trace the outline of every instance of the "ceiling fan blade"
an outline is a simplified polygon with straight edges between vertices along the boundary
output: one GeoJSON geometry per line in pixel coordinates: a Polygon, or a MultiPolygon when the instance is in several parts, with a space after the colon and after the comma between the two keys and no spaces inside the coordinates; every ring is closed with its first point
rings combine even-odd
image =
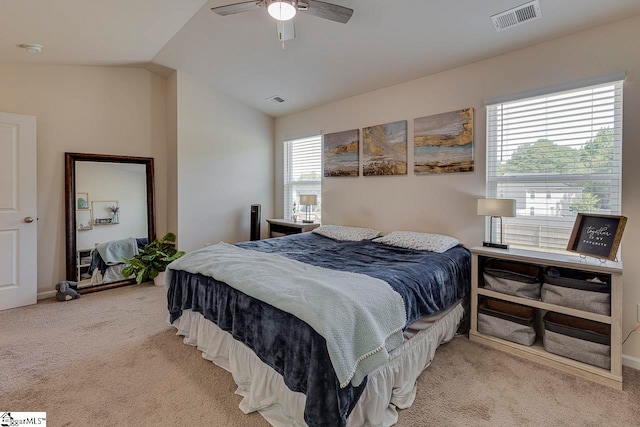
{"type": "Polygon", "coordinates": [[[292,19],[287,21],[278,21],[276,22],[278,38],[280,42],[291,40],[295,38],[295,27],[292,19]]]}
{"type": "Polygon", "coordinates": [[[262,6],[264,0],[253,0],[249,1],[211,8],[212,11],[219,15],[224,16],[245,12],[253,10],[262,6]]]}
{"type": "Polygon", "coordinates": [[[345,24],[349,21],[355,10],[334,4],[316,0],[305,0],[308,4],[308,8],[305,12],[318,17],[345,24]]]}

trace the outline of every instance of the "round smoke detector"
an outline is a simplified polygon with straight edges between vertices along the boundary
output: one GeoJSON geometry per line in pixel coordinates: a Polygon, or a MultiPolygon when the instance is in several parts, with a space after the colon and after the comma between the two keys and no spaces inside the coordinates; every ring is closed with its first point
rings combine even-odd
{"type": "Polygon", "coordinates": [[[29,53],[40,53],[42,50],[43,46],[39,44],[20,44],[18,47],[26,49],[29,53]]]}

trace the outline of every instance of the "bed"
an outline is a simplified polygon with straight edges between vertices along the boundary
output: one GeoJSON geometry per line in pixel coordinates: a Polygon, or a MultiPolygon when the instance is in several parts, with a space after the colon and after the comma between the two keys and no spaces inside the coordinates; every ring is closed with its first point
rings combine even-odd
{"type": "MultiPolygon", "coordinates": [[[[272,425],[354,425],[391,425],[397,421],[396,408],[409,408],[415,396],[417,376],[430,364],[438,344],[451,340],[465,313],[461,302],[470,289],[470,255],[466,248],[458,246],[441,253],[405,249],[368,241],[340,242],[312,233],[305,233],[273,239],[236,244],[233,251],[247,255],[259,265],[263,256],[270,263],[275,257],[289,260],[284,263],[292,277],[278,277],[281,282],[295,282],[309,279],[293,275],[298,267],[312,278],[314,274],[346,274],[384,282],[395,296],[400,296],[403,319],[399,342],[391,346],[388,342],[356,361],[358,367],[375,358],[384,358],[384,363],[368,366],[360,378],[357,373],[345,381],[341,366],[336,363],[333,339],[324,337],[317,326],[303,320],[305,313],[318,311],[315,300],[309,300],[296,315],[278,308],[279,299],[288,297],[288,290],[264,300],[251,296],[260,286],[234,287],[207,271],[201,264],[216,264],[219,254],[208,247],[188,255],[171,266],[167,287],[169,321],[188,344],[197,346],[206,358],[231,372],[238,387],[237,393],[244,397],[239,407],[246,413],[258,410],[272,425]]],[[[266,283],[275,276],[270,273],[260,276],[266,283]]],[[[248,279],[259,268],[242,272],[248,279]]],[[[361,335],[353,334],[354,341],[360,341],[361,335]]]]}
{"type": "Polygon", "coordinates": [[[136,249],[144,248],[149,242],[149,238],[134,238],[130,238],[106,242],[98,244],[91,252],[91,260],[88,271],[88,275],[91,276],[91,284],[110,283],[128,279],[121,274],[121,272],[125,265],[121,256],[131,257],[138,253],[136,249]]]}

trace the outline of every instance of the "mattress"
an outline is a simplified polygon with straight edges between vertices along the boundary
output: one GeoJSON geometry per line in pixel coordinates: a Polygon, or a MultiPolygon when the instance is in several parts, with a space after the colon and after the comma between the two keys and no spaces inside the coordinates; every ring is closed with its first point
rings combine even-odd
{"type": "MultiPolygon", "coordinates": [[[[236,394],[244,397],[238,406],[246,414],[258,411],[272,426],[306,426],[304,415],[307,397],[304,393],[294,392],[287,387],[282,376],[258,357],[252,350],[197,312],[185,310],[182,316],[173,323],[178,335],[184,336],[185,344],[195,346],[202,352],[202,356],[231,373],[237,386],[236,394]]],[[[411,338],[391,352],[390,360],[368,376],[368,381],[359,400],[350,413],[346,425],[350,427],[371,426],[391,426],[399,420],[397,410],[410,408],[416,396],[416,381],[421,372],[430,365],[438,346],[452,339],[464,314],[463,304],[459,303],[436,315],[423,317],[410,326],[411,338]]]]}

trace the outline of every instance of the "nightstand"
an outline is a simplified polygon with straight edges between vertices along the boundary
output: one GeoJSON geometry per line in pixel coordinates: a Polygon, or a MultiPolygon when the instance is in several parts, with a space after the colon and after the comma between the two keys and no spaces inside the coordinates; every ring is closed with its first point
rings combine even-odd
{"type": "Polygon", "coordinates": [[[311,231],[321,225],[318,223],[304,223],[299,221],[295,222],[290,220],[282,219],[267,219],[269,226],[269,237],[277,237],[285,235],[296,234],[311,231]]]}

